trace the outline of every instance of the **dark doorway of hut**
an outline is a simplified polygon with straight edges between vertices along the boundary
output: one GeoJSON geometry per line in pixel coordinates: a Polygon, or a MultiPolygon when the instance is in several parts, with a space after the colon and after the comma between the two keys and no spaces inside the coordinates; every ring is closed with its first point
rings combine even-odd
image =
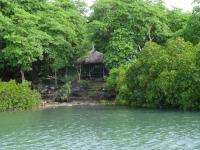
{"type": "Polygon", "coordinates": [[[104,77],[107,73],[107,72],[106,68],[105,70],[104,61],[103,57],[104,59],[103,53],[99,52],[94,49],[93,49],[90,51],[84,56],[78,59],[77,64],[77,70],[79,78],[79,80],[88,80],[103,81],[104,77]]]}

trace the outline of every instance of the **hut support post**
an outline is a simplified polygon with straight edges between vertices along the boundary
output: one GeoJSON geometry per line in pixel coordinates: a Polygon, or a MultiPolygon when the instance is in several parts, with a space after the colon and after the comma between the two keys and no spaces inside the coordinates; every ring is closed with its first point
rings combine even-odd
{"type": "Polygon", "coordinates": [[[81,79],[81,64],[80,64],[77,69],[78,77],[78,81],[82,80],[81,79]]]}

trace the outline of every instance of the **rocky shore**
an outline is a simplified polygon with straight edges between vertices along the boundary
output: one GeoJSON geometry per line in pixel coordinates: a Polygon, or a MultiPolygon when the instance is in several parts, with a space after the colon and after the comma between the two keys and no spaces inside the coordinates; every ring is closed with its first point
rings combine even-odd
{"type": "Polygon", "coordinates": [[[64,107],[79,106],[84,106],[82,105],[89,106],[99,105],[101,104],[97,101],[73,101],[71,102],[63,102],[61,103],[57,102],[43,103],[41,107],[44,109],[53,108],[60,107],[64,107]]]}
{"type": "Polygon", "coordinates": [[[77,101],[65,102],[59,103],[61,102],[43,102],[41,106],[41,109],[50,109],[60,107],[65,107],[80,106],[89,106],[104,105],[114,105],[115,103],[114,101],[110,102],[107,102],[107,103],[104,101],[87,101],[83,100],[85,101],[77,101]]]}

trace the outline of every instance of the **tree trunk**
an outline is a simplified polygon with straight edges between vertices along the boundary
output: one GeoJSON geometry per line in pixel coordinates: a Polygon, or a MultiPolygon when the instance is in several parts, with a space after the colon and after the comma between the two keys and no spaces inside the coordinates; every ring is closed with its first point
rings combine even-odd
{"type": "Polygon", "coordinates": [[[25,77],[24,72],[25,71],[21,70],[20,70],[22,83],[23,82],[25,81],[25,77]]]}
{"type": "Polygon", "coordinates": [[[142,49],[140,45],[138,45],[138,51],[141,52],[142,50],[142,49]]]}
{"type": "Polygon", "coordinates": [[[148,30],[148,34],[147,34],[150,42],[154,41],[153,40],[152,36],[151,38],[151,33],[152,27],[149,27],[148,30]]]}

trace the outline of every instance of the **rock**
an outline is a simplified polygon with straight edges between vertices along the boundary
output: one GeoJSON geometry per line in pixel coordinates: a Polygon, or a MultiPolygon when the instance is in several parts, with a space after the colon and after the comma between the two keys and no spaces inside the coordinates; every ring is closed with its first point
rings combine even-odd
{"type": "Polygon", "coordinates": [[[50,90],[55,90],[56,89],[53,85],[52,87],[51,85],[50,90]]]}
{"type": "Polygon", "coordinates": [[[72,96],[80,96],[80,94],[81,88],[78,86],[74,87],[73,86],[71,93],[72,96]]]}
{"type": "Polygon", "coordinates": [[[49,89],[44,89],[42,90],[41,91],[42,95],[43,94],[47,92],[48,90],[49,89]]]}

